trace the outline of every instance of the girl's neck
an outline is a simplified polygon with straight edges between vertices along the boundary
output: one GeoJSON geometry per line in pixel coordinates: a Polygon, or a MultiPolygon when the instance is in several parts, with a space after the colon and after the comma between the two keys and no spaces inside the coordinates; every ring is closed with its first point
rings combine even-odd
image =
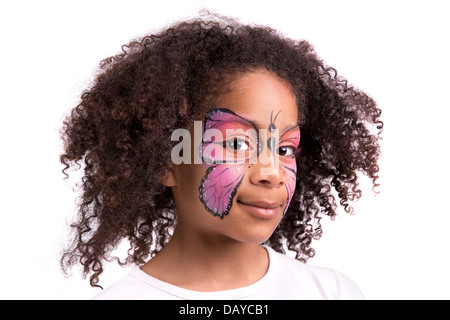
{"type": "Polygon", "coordinates": [[[261,279],[267,272],[269,264],[268,252],[258,244],[243,243],[224,236],[211,237],[198,234],[194,235],[177,228],[170,242],[152,259],[142,267],[143,271],[157,279],[183,288],[198,291],[222,291],[247,286],[261,279]]]}

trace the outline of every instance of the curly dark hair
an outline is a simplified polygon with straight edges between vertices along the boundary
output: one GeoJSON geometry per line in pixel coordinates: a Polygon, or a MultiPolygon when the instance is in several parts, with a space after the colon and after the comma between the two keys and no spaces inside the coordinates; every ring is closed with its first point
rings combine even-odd
{"type": "Polygon", "coordinates": [[[104,261],[116,260],[121,264],[142,264],[157,253],[167,242],[176,223],[176,209],[170,188],[158,182],[170,168],[171,156],[171,134],[175,128],[189,128],[197,116],[204,115],[217,95],[238,74],[257,69],[266,69],[289,82],[297,99],[301,132],[300,153],[297,157],[297,187],[284,218],[265,244],[282,253],[287,249],[296,252],[296,258],[304,262],[315,254],[311,244],[313,239],[319,239],[322,233],[320,222],[321,216],[335,217],[338,206],[335,197],[348,213],[354,211],[349,203],[362,197],[358,182],[359,171],[368,176],[376,188],[379,168],[377,162],[380,155],[379,140],[383,125],[380,119],[381,111],[368,95],[352,86],[321,60],[307,41],[295,41],[268,27],[242,24],[230,18],[215,16],[210,16],[177,23],[158,34],[143,37],[123,46],[121,53],[102,61],[94,83],[82,94],[80,104],[74,108],[65,120],[61,132],[65,148],[60,158],[67,178],[67,169],[84,167],[79,208],[76,218],[71,227],[75,235],[73,241],[63,254],[61,264],[64,270],[81,262],[84,276],[90,275],[90,284],[97,287],[104,261]],[[127,257],[123,260],[112,256],[112,251],[126,238],[130,244],[127,257]]]}

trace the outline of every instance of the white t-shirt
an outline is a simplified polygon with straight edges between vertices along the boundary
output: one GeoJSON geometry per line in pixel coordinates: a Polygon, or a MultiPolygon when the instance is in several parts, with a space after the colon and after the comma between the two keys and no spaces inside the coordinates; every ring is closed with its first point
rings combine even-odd
{"type": "Polygon", "coordinates": [[[184,289],[157,279],[145,273],[137,266],[126,276],[94,297],[97,300],[117,300],[121,299],[132,300],[170,300],[175,299],[198,300],[234,300],[238,299],[261,300],[326,299],[364,299],[363,294],[355,283],[345,275],[330,269],[308,265],[279,253],[266,246],[270,261],[268,271],[264,277],[249,286],[229,290],[209,292],[201,292],[184,289]]]}

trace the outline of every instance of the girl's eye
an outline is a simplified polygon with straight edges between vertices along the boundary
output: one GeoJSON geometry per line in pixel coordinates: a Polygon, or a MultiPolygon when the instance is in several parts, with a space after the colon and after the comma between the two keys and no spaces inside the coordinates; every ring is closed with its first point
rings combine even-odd
{"type": "Polygon", "coordinates": [[[224,147],[230,150],[237,151],[245,151],[249,149],[249,145],[248,144],[245,140],[237,138],[232,138],[234,139],[230,139],[224,142],[224,147]]]}
{"type": "Polygon", "coordinates": [[[293,157],[295,152],[295,148],[290,146],[283,146],[278,148],[278,153],[280,156],[289,157],[293,157]]]}

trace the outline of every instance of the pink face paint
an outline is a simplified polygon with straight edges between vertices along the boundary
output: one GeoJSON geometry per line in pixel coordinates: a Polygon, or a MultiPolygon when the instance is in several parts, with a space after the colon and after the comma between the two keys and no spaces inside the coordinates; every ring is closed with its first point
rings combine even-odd
{"type": "Polygon", "coordinates": [[[205,167],[209,167],[209,164],[220,164],[224,163],[231,164],[242,164],[250,161],[256,159],[258,151],[258,140],[257,131],[252,122],[238,115],[227,109],[213,109],[207,113],[203,128],[203,138],[200,152],[200,156],[205,167]]]}
{"type": "Polygon", "coordinates": [[[232,205],[233,199],[242,180],[245,172],[245,165],[257,150],[257,138],[255,133],[252,138],[244,133],[249,129],[256,133],[256,129],[250,121],[238,115],[227,109],[213,109],[205,115],[203,142],[201,146],[201,157],[204,165],[207,169],[206,175],[202,179],[201,185],[199,189],[200,194],[200,198],[206,209],[214,215],[222,218],[229,213],[232,205]],[[243,144],[242,150],[235,150],[227,147],[228,142],[236,145],[243,144]],[[208,135],[207,130],[217,130],[215,135],[208,135]],[[234,133],[227,136],[227,130],[234,133]]]}
{"type": "Polygon", "coordinates": [[[287,156],[279,156],[280,165],[286,177],[285,185],[287,192],[287,197],[286,206],[284,210],[284,215],[287,210],[295,190],[296,184],[296,172],[297,166],[295,156],[295,151],[297,150],[300,140],[300,130],[297,124],[292,128],[288,129],[280,138],[279,145],[279,152],[284,151],[292,152],[294,154],[287,156]]]}
{"type": "MultiPolygon", "coordinates": [[[[212,109],[206,114],[203,129],[203,140],[199,150],[203,165],[207,170],[199,188],[200,198],[206,209],[215,216],[222,218],[229,213],[238,188],[244,176],[246,165],[256,159],[262,147],[256,128],[252,122],[227,109],[212,109]]],[[[279,158],[283,172],[286,176],[286,183],[287,197],[285,213],[295,190],[296,178],[296,169],[295,154],[286,156],[282,154],[279,158]]],[[[293,153],[297,147],[300,140],[300,129],[296,126],[287,130],[280,138],[277,144],[271,139],[267,141],[270,151],[274,154],[277,150],[272,150],[278,145],[278,150],[286,150],[293,153]]],[[[268,129],[272,132],[276,128],[271,114],[271,125],[268,129]]]]}

